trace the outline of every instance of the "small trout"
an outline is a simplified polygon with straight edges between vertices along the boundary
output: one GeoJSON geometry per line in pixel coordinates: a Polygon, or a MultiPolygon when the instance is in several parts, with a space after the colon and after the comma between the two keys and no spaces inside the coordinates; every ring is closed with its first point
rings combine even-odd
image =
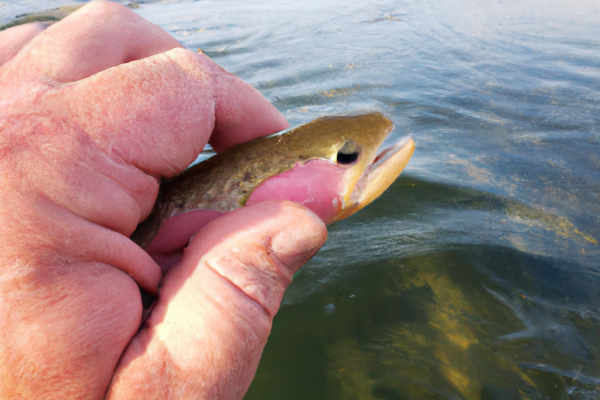
{"type": "Polygon", "coordinates": [[[259,138],[233,147],[184,171],[177,176],[161,184],[156,203],[149,217],[141,223],[131,237],[136,243],[150,252],[149,246],[157,235],[175,236],[180,238],[165,238],[169,245],[151,249],[156,252],[165,252],[184,247],[194,232],[181,232],[167,228],[182,218],[211,219],[220,214],[257,202],[269,200],[290,200],[302,204],[313,211],[327,224],[346,218],[370,203],[384,192],[399,175],[408,162],[414,150],[414,144],[412,140],[377,151],[393,128],[392,122],[379,113],[356,116],[320,118],[282,134],[259,138]]]}

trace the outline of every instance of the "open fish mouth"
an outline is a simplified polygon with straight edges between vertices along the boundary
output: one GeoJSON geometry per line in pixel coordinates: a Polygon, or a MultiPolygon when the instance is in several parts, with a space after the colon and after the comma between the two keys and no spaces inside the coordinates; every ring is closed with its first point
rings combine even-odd
{"type": "MultiPolygon", "coordinates": [[[[394,156],[398,153],[407,145],[412,142],[412,146],[414,151],[414,143],[410,137],[404,137],[399,140],[394,144],[385,148],[379,150],[378,154],[370,165],[365,172],[366,175],[372,170],[377,169],[380,165],[384,164],[387,160],[394,156]]],[[[412,155],[411,151],[407,159],[410,159],[410,155],[412,155]]]]}
{"type": "Polygon", "coordinates": [[[334,220],[338,221],[351,215],[363,208],[382,194],[396,179],[405,168],[414,151],[414,141],[410,138],[403,138],[398,142],[379,151],[373,161],[365,170],[355,186],[346,202],[345,210],[334,220]]]}

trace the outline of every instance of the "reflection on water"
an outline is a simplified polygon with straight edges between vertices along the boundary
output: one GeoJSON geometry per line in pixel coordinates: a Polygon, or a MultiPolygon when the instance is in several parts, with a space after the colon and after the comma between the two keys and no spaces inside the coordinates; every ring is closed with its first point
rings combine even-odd
{"type": "MultiPolygon", "coordinates": [[[[331,227],[327,246],[300,272],[285,298],[248,399],[600,399],[599,327],[600,245],[600,42],[596,33],[600,22],[600,2],[585,0],[575,3],[564,0],[507,0],[393,1],[263,2],[262,1],[174,1],[140,2],[136,12],[166,29],[193,51],[199,48],[223,66],[252,84],[273,102],[295,126],[323,115],[379,110],[394,119],[396,130],[391,140],[411,134],[417,149],[404,175],[377,201],[356,215],[331,227]]],[[[62,0],[38,1],[0,2],[0,24],[10,23],[16,15],[76,3],[62,0]]]]}
{"type": "MultiPolygon", "coordinates": [[[[278,382],[286,382],[285,399],[371,399],[440,398],[523,399],[540,398],[563,399],[569,394],[595,393],[596,386],[600,384],[597,352],[598,310],[589,306],[590,301],[597,304],[599,279],[591,280],[584,274],[573,274],[574,264],[545,257],[534,256],[506,247],[494,245],[447,245],[438,247],[433,254],[389,258],[354,269],[347,279],[338,279],[326,289],[284,309],[279,315],[258,376],[247,398],[279,399],[282,392],[274,393],[268,389],[278,382]]],[[[299,285],[309,285],[306,278],[298,278],[299,285]]]]}
{"type": "Polygon", "coordinates": [[[363,210],[351,219],[340,222],[331,228],[330,237],[324,248],[315,258],[312,265],[298,276],[311,276],[306,288],[296,281],[285,298],[287,304],[297,303],[319,289],[322,281],[326,286],[331,280],[341,279],[356,270],[361,271],[365,263],[377,262],[386,263],[390,260],[430,254],[454,245],[497,245],[513,248],[531,255],[540,256],[554,254],[557,259],[565,259],[580,266],[576,270],[585,271],[592,278],[599,276],[597,258],[589,256],[598,251],[598,243],[593,237],[577,229],[574,224],[565,217],[552,214],[528,206],[514,199],[479,190],[440,183],[435,183],[408,176],[403,174],[386,193],[371,206],[363,210]],[[343,257],[344,263],[340,266],[340,257],[343,257]],[[568,258],[559,256],[568,254],[568,258]]]}

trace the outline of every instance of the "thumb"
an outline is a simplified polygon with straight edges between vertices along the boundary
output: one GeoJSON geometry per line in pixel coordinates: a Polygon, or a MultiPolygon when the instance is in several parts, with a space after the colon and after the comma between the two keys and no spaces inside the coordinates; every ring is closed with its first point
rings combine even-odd
{"type": "Polygon", "coordinates": [[[179,264],[173,267],[165,277],[158,302],[151,316],[125,352],[118,367],[107,398],[113,399],[130,398],[160,399],[201,398],[241,399],[251,382],[284,292],[297,269],[315,254],[327,238],[326,228],[318,217],[303,207],[291,202],[265,202],[242,208],[211,221],[195,236],[179,264]]]}

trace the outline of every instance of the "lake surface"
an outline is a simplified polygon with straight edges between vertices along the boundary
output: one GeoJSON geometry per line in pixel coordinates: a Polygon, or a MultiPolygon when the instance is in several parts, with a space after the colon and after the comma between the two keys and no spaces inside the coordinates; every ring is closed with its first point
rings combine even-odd
{"type": "MultiPolygon", "coordinates": [[[[417,149],[405,172],[380,199],[356,215],[332,226],[326,246],[298,275],[286,295],[257,374],[245,399],[354,399],[359,400],[438,399],[600,399],[600,49],[600,3],[596,1],[509,0],[389,1],[259,1],[183,1],[140,2],[136,12],[167,30],[191,50],[203,49],[212,59],[259,89],[295,126],[321,116],[381,110],[397,125],[391,141],[411,134],[417,149]]],[[[20,14],[66,5],[75,1],[0,1],[0,24],[8,23],[20,14]]]]}

